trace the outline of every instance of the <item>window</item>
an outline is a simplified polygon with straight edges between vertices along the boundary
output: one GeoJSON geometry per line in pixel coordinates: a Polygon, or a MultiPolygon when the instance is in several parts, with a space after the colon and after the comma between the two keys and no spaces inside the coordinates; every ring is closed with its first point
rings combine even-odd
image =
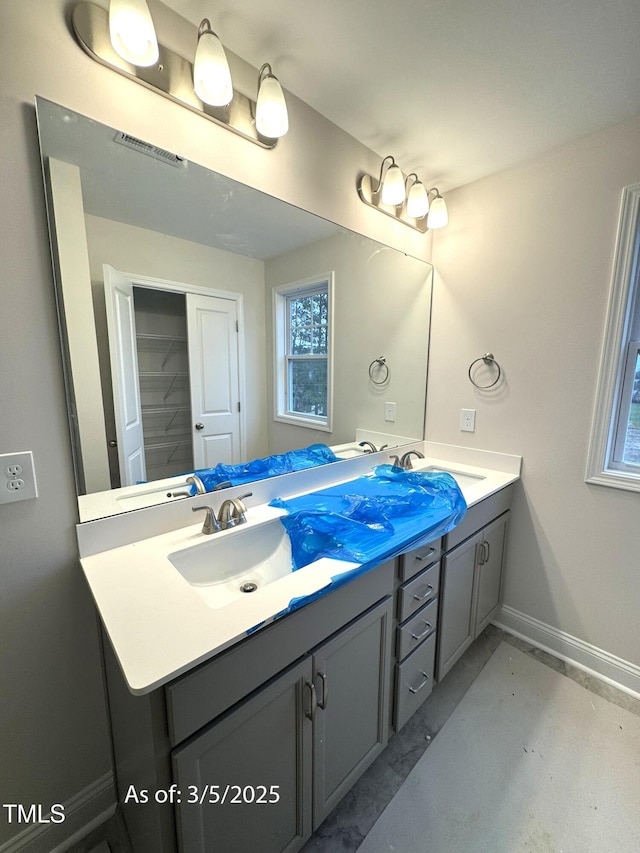
{"type": "Polygon", "coordinates": [[[332,398],[332,320],[333,272],[276,288],[274,292],[275,414],[276,420],[328,431],[332,428],[331,420],[332,398]]]}
{"type": "Polygon", "coordinates": [[[624,189],[612,284],[602,356],[586,478],[587,482],[640,491],[640,184],[624,189]]]}

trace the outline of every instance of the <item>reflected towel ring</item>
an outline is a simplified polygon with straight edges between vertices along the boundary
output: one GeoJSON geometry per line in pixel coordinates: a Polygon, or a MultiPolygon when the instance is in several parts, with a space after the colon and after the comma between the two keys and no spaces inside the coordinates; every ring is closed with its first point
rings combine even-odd
{"type": "Polygon", "coordinates": [[[376,385],[384,385],[389,381],[390,375],[389,367],[386,363],[386,357],[379,357],[374,359],[369,366],[369,376],[372,383],[376,385]],[[375,364],[378,368],[378,371],[384,370],[383,378],[379,379],[374,379],[375,364]]]}
{"type": "Polygon", "coordinates": [[[500,379],[502,374],[501,367],[495,359],[492,353],[487,353],[472,362],[468,370],[468,375],[471,382],[477,389],[485,390],[494,387],[500,379]],[[486,385],[480,385],[472,378],[472,371],[475,365],[482,361],[487,365],[494,365],[497,369],[497,375],[493,382],[486,385]]]}

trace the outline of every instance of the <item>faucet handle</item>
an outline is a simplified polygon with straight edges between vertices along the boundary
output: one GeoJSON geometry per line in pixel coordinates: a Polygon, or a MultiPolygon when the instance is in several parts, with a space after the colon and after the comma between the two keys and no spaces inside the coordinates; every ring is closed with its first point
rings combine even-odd
{"type": "Polygon", "coordinates": [[[247,508],[243,502],[244,499],[252,496],[253,495],[252,491],[236,497],[238,514],[238,519],[237,523],[246,523],[246,516],[247,508]]]}
{"type": "Polygon", "coordinates": [[[202,506],[192,507],[192,512],[205,511],[206,515],[202,530],[202,534],[209,535],[211,534],[222,529],[216,517],[215,512],[211,506],[204,505],[202,506]]]}

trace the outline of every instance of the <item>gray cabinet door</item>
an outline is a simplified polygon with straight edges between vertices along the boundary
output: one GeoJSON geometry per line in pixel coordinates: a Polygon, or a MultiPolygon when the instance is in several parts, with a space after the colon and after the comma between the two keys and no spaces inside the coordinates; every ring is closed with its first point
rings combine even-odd
{"type": "Polygon", "coordinates": [[[483,532],[483,541],[479,555],[477,573],[477,593],[475,623],[475,637],[486,627],[499,603],[501,583],[504,545],[508,518],[508,512],[487,526],[483,532]]]}
{"type": "Polygon", "coordinates": [[[389,598],[358,619],[314,652],[314,676],[318,705],[314,721],[314,788],[313,823],[316,828],[386,745],[389,730],[390,654],[392,602],[389,598]]]}
{"type": "Polygon", "coordinates": [[[445,555],[443,562],[440,597],[441,605],[439,620],[439,637],[437,679],[442,679],[455,663],[474,639],[474,614],[473,610],[474,578],[476,562],[476,551],[482,540],[482,532],[479,532],[445,555]]]}
{"type": "Polygon", "coordinates": [[[311,784],[312,722],[311,659],[307,657],[215,723],[173,751],[174,776],[182,799],[176,808],[179,850],[184,853],[244,853],[259,850],[263,853],[292,852],[299,849],[311,833],[311,784]]]}

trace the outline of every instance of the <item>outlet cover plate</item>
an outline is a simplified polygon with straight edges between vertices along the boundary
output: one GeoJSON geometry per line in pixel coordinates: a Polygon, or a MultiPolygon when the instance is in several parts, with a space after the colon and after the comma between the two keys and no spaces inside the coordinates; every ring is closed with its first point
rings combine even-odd
{"type": "Polygon", "coordinates": [[[472,409],[461,409],[460,418],[460,431],[473,432],[475,431],[475,422],[476,410],[472,409]]]}
{"type": "Polygon", "coordinates": [[[0,504],[10,503],[37,498],[38,495],[32,451],[25,451],[12,453],[0,454],[0,504]]]}

